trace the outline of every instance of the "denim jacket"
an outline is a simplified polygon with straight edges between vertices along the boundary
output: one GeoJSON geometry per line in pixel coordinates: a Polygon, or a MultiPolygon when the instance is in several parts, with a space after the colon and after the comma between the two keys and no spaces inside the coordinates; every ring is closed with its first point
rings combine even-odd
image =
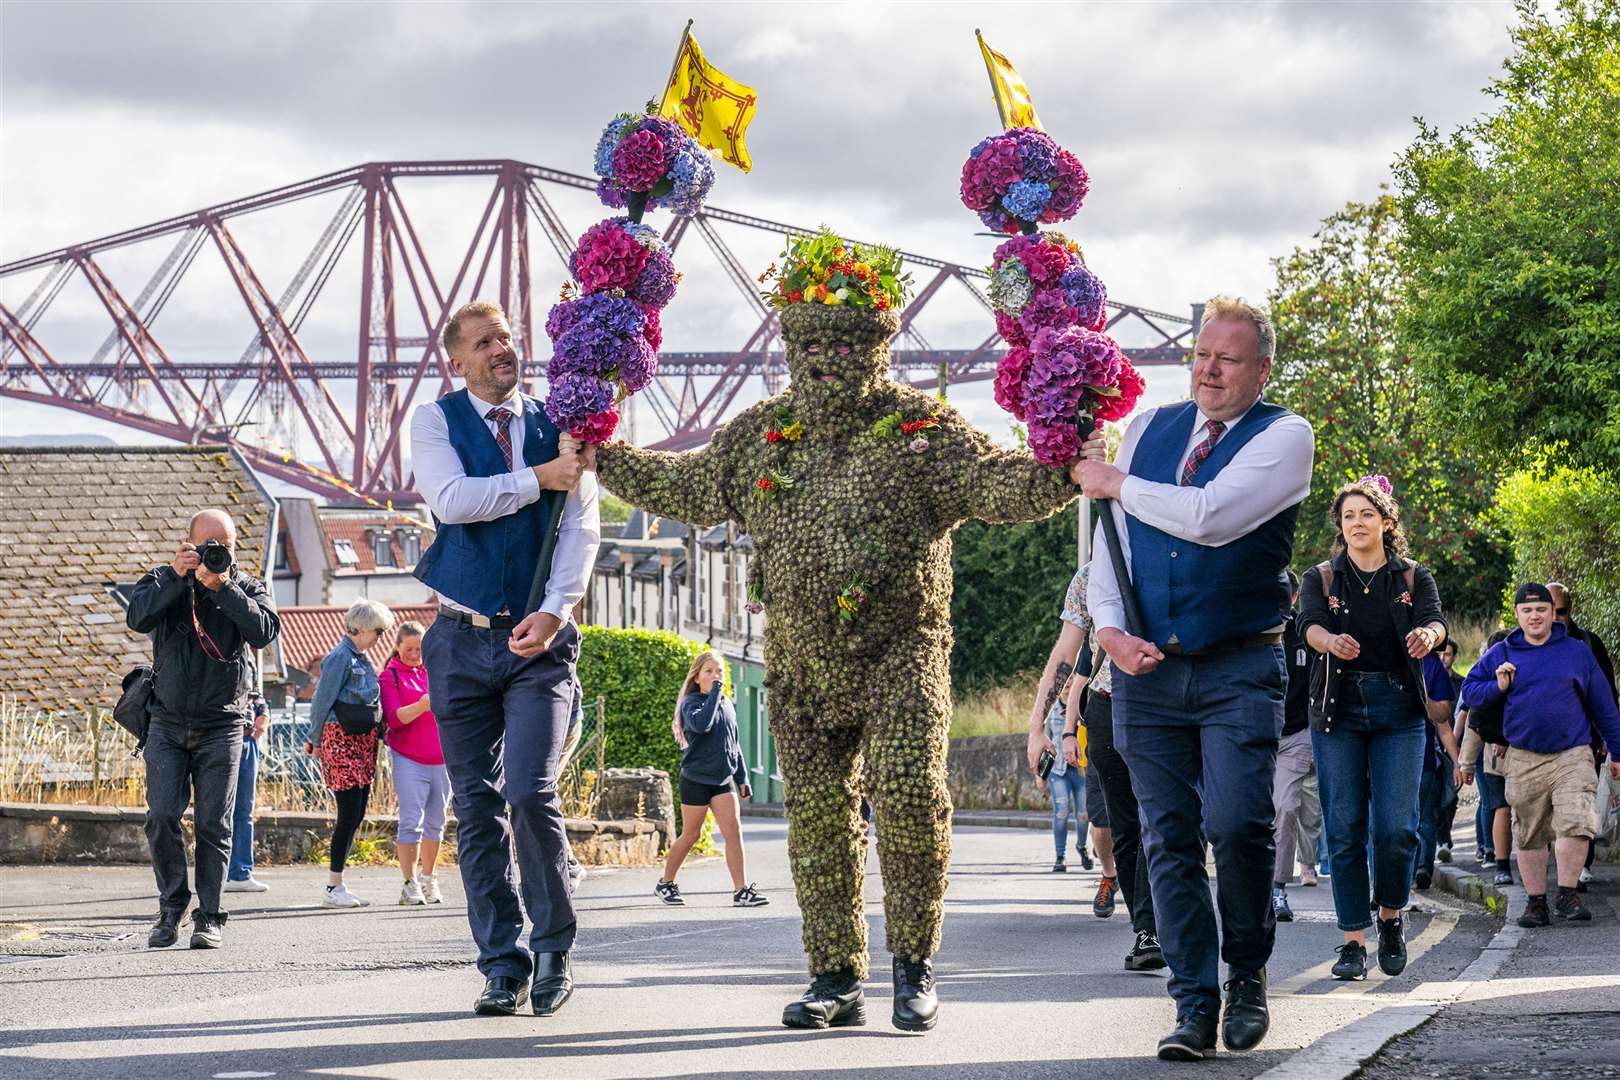
{"type": "Polygon", "coordinates": [[[335,704],[340,701],[351,704],[374,705],[380,703],[380,686],[377,673],[370,660],[356,648],[351,637],[346,633],[322,662],[320,675],[311,705],[309,742],[317,747],[321,744],[324,728],[333,718],[335,704]]]}

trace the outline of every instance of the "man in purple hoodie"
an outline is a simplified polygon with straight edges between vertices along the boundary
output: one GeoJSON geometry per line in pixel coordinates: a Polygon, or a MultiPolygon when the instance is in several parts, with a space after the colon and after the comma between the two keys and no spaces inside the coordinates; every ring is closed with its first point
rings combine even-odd
{"type": "Polygon", "coordinates": [[[1505,697],[1503,729],[1509,748],[1504,769],[1522,882],[1530,898],[1519,923],[1525,927],[1547,926],[1550,921],[1546,877],[1549,843],[1556,849],[1559,884],[1554,910],[1563,921],[1587,921],[1592,917],[1577,892],[1578,878],[1597,824],[1595,805],[1596,775],[1591,763],[1590,736],[1594,725],[1608,747],[1611,776],[1620,780],[1620,713],[1592,650],[1555,621],[1553,596],[1544,584],[1528,583],[1516,590],[1514,610],[1520,627],[1483,655],[1464,681],[1461,695],[1464,708],[1473,709],[1505,697]]]}

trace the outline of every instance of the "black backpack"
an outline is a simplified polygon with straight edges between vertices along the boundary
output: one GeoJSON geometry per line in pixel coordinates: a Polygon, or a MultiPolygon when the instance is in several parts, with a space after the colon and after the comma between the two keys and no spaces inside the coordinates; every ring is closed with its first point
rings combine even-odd
{"type": "Polygon", "coordinates": [[[154,682],[155,668],[151,665],[142,664],[135,667],[124,676],[121,686],[121,695],[113,710],[113,720],[137,738],[135,753],[139,753],[146,743],[150,725],[150,708],[154,695],[154,682]]]}

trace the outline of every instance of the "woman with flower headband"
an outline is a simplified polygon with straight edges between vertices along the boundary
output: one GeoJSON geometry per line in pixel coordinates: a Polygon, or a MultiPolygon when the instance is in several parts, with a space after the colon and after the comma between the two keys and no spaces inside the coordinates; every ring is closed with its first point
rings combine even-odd
{"type": "Polygon", "coordinates": [[[674,718],[676,738],[684,751],[678,784],[683,827],[667,855],[663,875],[653,892],[666,905],[683,906],[685,901],[674,878],[698,838],[706,816],[712,812],[724,839],[726,863],[733,881],[733,907],[767,906],[770,901],[747,880],[740,820],[740,800],[751,796],[746,764],[742,756],[734,707],[724,692],[724,662],[717,651],[708,648],[694,656],[678,698],[674,718]]]}
{"type": "Polygon", "coordinates": [[[1329,516],[1338,532],[1333,559],[1307,570],[1301,588],[1300,631],[1317,656],[1312,665],[1309,710],[1338,924],[1345,937],[1332,971],[1337,980],[1360,980],[1367,975],[1366,931],[1370,928],[1368,839],[1372,846],[1372,889],[1377,908],[1378,964],[1387,976],[1399,975],[1407,963],[1402,918],[1412,887],[1417,847],[1417,806],[1426,745],[1426,726],[1432,725],[1453,755],[1456,750],[1449,723],[1452,686],[1442,670],[1437,679],[1424,661],[1445,639],[1447,630],[1434,577],[1428,569],[1406,559],[1407,541],[1389,479],[1373,474],[1337,490],[1329,516]]]}

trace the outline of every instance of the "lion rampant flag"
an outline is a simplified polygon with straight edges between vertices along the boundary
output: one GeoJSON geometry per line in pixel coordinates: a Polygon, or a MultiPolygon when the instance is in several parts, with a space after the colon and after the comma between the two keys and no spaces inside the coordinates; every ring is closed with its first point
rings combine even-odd
{"type": "Polygon", "coordinates": [[[757,99],[753,88],[738,82],[708,62],[687,25],[659,109],[659,114],[678,123],[708,149],[715,151],[727,162],[746,172],[751,170],[751,161],[744,139],[745,132],[754,115],[757,99]]]}
{"type": "Polygon", "coordinates": [[[1027,87],[1009,60],[1003,55],[991,48],[980,32],[975,30],[987,69],[998,109],[1005,128],[1025,127],[1043,130],[1037,116],[1027,87]]]}

